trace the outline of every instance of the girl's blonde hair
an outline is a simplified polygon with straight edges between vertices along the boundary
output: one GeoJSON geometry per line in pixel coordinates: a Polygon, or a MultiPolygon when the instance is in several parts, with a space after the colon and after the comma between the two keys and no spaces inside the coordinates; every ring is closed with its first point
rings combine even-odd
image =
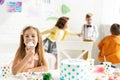
{"type": "MultiPolygon", "coordinates": [[[[37,46],[35,48],[35,53],[37,53],[39,57],[39,61],[38,61],[40,66],[41,65],[42,65],[43,62],[44,52],[42,40],[42,37],[39,30],[38,29],[38,28],[32,26],[28,26],[24,28],[22,34],[20,36],[20,42],[19,47],[16,53],[14,61],[18,60],[22,60],[25,56],[26,55],[25,50],[25,46],[23,36],[26,31],[26,30],[31,29],[33,29],[37,32],[38,40],[37,46]]],[[[14,63],[13,62],[13,64],[14,64],[14,63]]]]}
{"type": "Polygon", "coordinates": [[[87,13],[86,15],[86,19],[90,18],[94,15],[91,13],[87,13]]]}

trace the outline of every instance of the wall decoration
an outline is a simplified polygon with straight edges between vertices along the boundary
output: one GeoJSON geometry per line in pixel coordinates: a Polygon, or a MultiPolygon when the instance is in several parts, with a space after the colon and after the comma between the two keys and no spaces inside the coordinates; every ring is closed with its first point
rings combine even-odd
{"type": "Polygon", "coordinates": [[[22,2],[8,2],[8,12],[21,12],[22,10],[22,2]]]}
{"type": "Polygon", "coordinates": [[[4,0],[0,0],[0,4],[1,6],[4,2],[4,0]]]}
{"type": "MultiPolygon", "coordinates": [[[[62,4],[60,13],[61,11],[62,15],[66,14],[70,12],[70,9],[67,5],[63,4],[62,4]]],[[[59,18],[55,16],[56,17],[53,16],[52,17],[48,17],[47,20],[57,20],[59,18]]],[[[59,14],[58,12],[57,14],[59,14]]]]}
{"type": "Polygon", "coordinates": [[[67,5],[63,4],[62,3],[62,7],[61,10],[63,14],[68,14],[66,13],[70,12],[70,9],[67,5]]]}
{"type": "Polygon", "coordinates": [[[49,4],[51,3],[51,0],[44,0],[44,3],[49,4]]]}
{"type": "Polygon", "coordinates": [[[59,18],[55,17],[48,17],[47,20],[57,20],[59,18]]]}

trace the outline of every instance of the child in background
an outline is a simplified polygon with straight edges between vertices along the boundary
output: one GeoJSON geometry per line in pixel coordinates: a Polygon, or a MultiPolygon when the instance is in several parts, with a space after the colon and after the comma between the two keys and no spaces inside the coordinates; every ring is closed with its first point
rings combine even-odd
{"type": "MultiPolygon", "coordinates": [[[[98,35],[98,30],[96,26],[94,25],[92,21],[93,21],[93,14],[91,13],[87,13],[85,19],[86,19],[86,23],[84,24],[82,28],[81,35],[83,37],[83,41],[86,41],[93,42],[97,39],[98,35]]],[[[88,55],[88,51],[83,57],[85,59],[87,59],[88,55]]]]}
{"type": "Polygon", "coordinates": [[[17,51],[13,62],[12,68],[12,72],[15,76],[17,73],[24,72],[39,72],[43,70],[43,68],[45,72],[46,71],[48,70],[48,63],[45,56],[43,46],[42,40],[39,30],[36,28],[31,26],[27,26],[24,30],[23,28],[23,31],[21,35],[20,36],[20,45],[17,51]],[[32,44],[32,46],[29,45],[32,44]]]}
{"type": "Polygon", "coordinates": [[[114,24],[112,24],[110,29],[111,35],[109,35],[105,37],[99,42],[98,47],[100,51],[98,57],[99,61],[104,62],[104,55],[106,57],[106,61],[111,62],[113,64],[119,64],[120,62],[120,25],[116,23],[114,24]]]}
{"type": "Polygon", "coordinates": [[[45,51],[54,55],[55,55],[55,56],[57,60],[57,52],[56,45],[56,41],[65,40],[68,35],[80,36],[78,35],[81,35],[74,32],[69,31],[68,28],[68,22],[69,18],[67,17],[63,17],[65,16],[61,17],[60,17],[54,27],[50,29],[46,30],[43,32],[42,31],[42,35],[46,34],[50,34],[48,36],[44,41],[44,43],[45,51]]]}

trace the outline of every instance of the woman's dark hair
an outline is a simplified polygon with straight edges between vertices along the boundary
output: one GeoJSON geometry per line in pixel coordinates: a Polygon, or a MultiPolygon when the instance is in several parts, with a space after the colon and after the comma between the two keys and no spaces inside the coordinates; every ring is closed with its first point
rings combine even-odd
{"type": "Polygon", "coordinates": [[[114,23],[113,25],[112,23],[110,30],[113,35],[119,35],[120,33],[120,25],[116,23],[114,23]]]}
{"type": "Polygon", "coordinates": [[[64,28],[65,25],[69,19],[70,18],[66,17],[62,16],[64,17],[60,17],[55,25],[57,27],[61,29],[64,28]]]}

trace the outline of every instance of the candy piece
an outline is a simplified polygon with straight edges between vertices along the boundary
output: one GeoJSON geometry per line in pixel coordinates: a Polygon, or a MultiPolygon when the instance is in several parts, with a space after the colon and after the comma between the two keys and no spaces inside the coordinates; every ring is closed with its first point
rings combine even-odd
{"type": "Polygon", "coordinates": [[[10,73],[10,67],[6,65],[5,65],[1,67],[1,72],[2,70],[1,75],[6,78],[9,77],[10,73]]]}

